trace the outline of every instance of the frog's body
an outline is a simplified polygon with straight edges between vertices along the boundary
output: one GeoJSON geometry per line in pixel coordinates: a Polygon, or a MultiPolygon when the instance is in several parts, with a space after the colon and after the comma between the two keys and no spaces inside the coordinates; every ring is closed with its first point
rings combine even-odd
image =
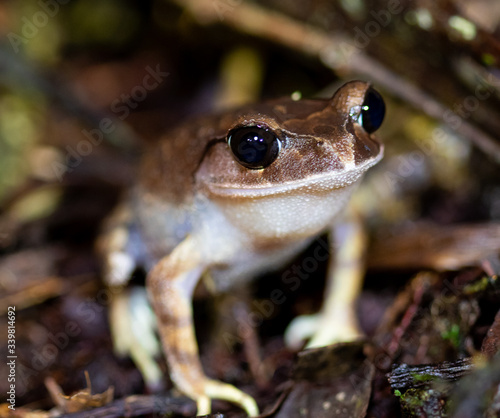
{"type": "Polygon", "coordinates": [[[147,287],[158,321],[159,330],[173,381],[180,390],[198,401],[199,410],[206,413],[211,398],[218,397],[238,402],[251,414],[258,413],[254,401],[234,387],[206,378],[200,365],[192,321],[191,300],[194,289],[202,274],[208,270],[218,290],[223,291],[239,281],[251,279],[259,273],[278,267],[303,248],[317,235],[332,228],[363,173],[382,158],[382,146],[369,132],[373,132],[366,98],[377,101],[378,96],[365,82],[352,82],[343,86],[331,100],[275,100],[256,106],[249,106],[217,116],[198,119],[179,126],[148,150],[143,158],[138,181],[129,203],[132,209],[127,238],[110,240],[106,250],[107,278],[111,284],[124,284],[136,263],[144,264],[149,271],[147,287]]]}

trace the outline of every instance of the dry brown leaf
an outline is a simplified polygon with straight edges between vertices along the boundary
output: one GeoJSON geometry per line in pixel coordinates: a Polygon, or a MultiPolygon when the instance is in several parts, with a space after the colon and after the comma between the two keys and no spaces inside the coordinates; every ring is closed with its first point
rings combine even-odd
{"type": "Polygon", "coordinates": [[[90,378],[87,371],[85,373],[87,387],[68,396],[64,394],[60,386],[56,383],[54,379],[49,377],[45,380],[45,384],[55,404],[61,408],[66,413],[70,413],[82,411],[102,406],[112,402],[114,393],[114,387],[110,386],[105,392],[92,395],[90,378]]]}

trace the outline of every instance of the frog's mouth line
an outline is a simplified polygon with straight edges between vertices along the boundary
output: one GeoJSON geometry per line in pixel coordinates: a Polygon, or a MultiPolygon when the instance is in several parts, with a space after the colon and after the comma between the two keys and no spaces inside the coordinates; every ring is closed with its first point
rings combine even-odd
{"type": "Polygon", "coordinates": [[[328,174],[318,174],[305,179],[297,180],[281,184],[277,186],[269,185],[259,185],[252,187],[241,188],[228,185],[227,186],[214,183],[206,183],[206,185],[212,195],[227,198],[251,198],[275,195],[281,195],[290,194],[300,189],[306,189],[306,193],[323,192],[344,188],[356,182],[368,169],[376,164],[383,158],[384,148],[381,143],[379,154],[371,159],[364,162],[348,172],[328,174]]]}

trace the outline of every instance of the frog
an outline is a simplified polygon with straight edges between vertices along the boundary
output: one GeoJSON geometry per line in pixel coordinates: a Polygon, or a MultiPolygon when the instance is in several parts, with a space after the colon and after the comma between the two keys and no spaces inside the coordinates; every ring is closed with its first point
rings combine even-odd
{"type": "MultiPolygon", "coordinates": [[[[382,160],[384,146],[374,133],[381,126],[385,112],[384,100],[369,82],[356,80],[345,83],[328,99],[294,99],[290,97],[269,100],[212,115],[200,116],[173,127],[145,150],[138,168],[137,180],[109,223],[101,247],[106,283],[112,288],[123,288],[136,266],[143,266],[147,272],[146,289],[156,318],[159,337],[168,366],[171,381],[178,390],[196,402],[199,416],[209,414],[213,398],[229,401],[244,409],[249,416],[258,416],[259,410],[254,398],[232,385],[207,377],[203,370],[194,328],[192,301],[195,289],[203,276],[209,274],[216,293],[229,292],[232,288],[283,266],[325,232],[333,236],[352,194],[368,169],[382,160]]],[[[325,299],[325,305],[337,305],[323,309],[323,326],[317,327],[310,339],[310,346],[327,345],[342,338],[353,339],[361,335],[353,307],[360,287],[360,279],[349,281],[330,266],[328,276],[329,295],[325,299]]]]}

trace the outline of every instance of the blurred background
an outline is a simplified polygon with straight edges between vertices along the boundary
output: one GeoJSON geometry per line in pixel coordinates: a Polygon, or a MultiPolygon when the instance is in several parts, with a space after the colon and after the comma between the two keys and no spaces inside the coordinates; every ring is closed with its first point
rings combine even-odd
{"type": "MultiPolygon", "coordinates": [[[[356,203],[364,212],[374,240],[367,260],[370,268],[365,294],[365,329],[374,334],[385,308],[419,268],[447,271],[446,279],[457,278],[448,272],[468,268],[460,280],[473,281],[484,274],[484,256],[499,252],[500,185],[500,3],[495,0],[332,1],[164,0],[36,0],[0,1],[0,307],[4,314],[9,304],[18,306],[18,356],[27,360],[19,366],[18,404],[48,409],[52,404],[42,380],[51,375],[68,393],[86,385],[83,370],[89,370],[96,392],[114,385],[116,398],[144,391],[142,380],[130,361],[112,356],[106,318],[107,295],[103,290],[93,246],[101,223],[134,178],[134,164],[145,142],[151,142],[179,120],[257,100],[290,95],[297,97],[327,97],[345,81],[359,78],[371,81],[387,102],[387,115],[379,134],[386,146],[386,159],[370,173],[356,203]],[[429,233],[424,238],[447,235],[449,244],[407,241],[390,244],[393,237],[405,237],[412,232],[429,233]],[[79,331],[64,343],[56,338],[70,324],[76,323],[79,331]],[[483,229],[466,232],[453,226],[479,223],[483,229]]],[[[476,319],[448,320],[438,334],[442,337],[459,322],[463,341],[442,338],[448,345],[439,354],[421,353],[417,363],[441,361],[478,350],[496,311],[496,299],[483,301],[476,319]]],[[[288,300],[301,303],[277,313],[279,326],[263,328],[266,336],[278,336],[292,316],[317,306],[318,289],[311,288],[309,296],[293,295],[288,300]]],[[[273,363],[274,369],[290,366],[290,353],[273,363]]],[[[269,338],[268,350],[282,349],[282,343],[269,338]]],[[[7,383],[0,379],[0,393],[7,383]]]]}

